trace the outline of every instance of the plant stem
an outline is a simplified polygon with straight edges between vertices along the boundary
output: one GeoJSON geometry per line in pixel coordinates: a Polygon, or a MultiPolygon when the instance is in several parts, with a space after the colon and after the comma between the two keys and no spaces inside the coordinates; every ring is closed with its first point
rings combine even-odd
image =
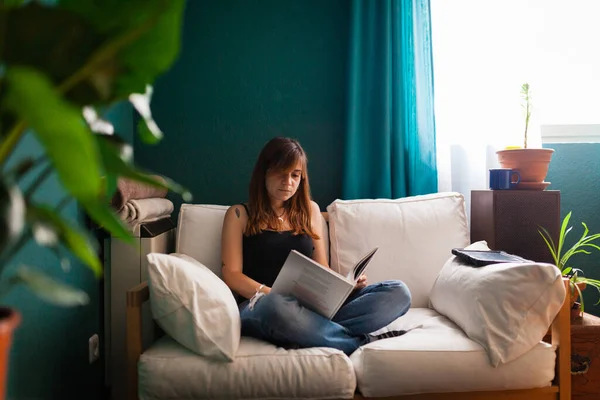
{"type": "Polygon", "coordinates": [[[526,116],[526,121],[524,137],[524,146],[525,150],[527,147],[527,141],[528,126],[530,114],[529,107],[530,109],[529,102],[529,98],[527,97],[526,116]]]}
{"type": "Polygon", "coordinates": [[[12,129],[2,143],[0,143],[0,165],[5,165],[8,158],[9,157],[25,131],[26,125],[25,121],[18,121],[12,129]]]}

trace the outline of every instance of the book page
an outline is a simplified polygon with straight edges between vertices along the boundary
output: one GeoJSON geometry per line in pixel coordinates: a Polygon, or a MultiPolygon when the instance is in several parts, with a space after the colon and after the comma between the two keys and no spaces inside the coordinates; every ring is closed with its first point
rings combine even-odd
{"type": "Polygon", "coordinates": [[[272,288],[272,292],[296,297],[302,305],[328,318],[332,318],[345,300],[353,288],[354,284],[332,270],[317,263],[313,260],[293,250],[288,257],[272,288]]]}
{"type": "Polygon", "coordinates": [[[358,261],[348,274],[347,279],[351,280],[355,283],[361,275],[362,275],[378,249],[378,246],[370,251],[358,261]]]}

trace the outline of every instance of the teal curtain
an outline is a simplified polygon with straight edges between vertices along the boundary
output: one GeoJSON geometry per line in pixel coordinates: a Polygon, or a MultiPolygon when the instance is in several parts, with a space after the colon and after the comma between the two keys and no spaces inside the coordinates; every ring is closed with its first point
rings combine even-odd
{"type": "Polygon", "coordinates": [[[429,0],[353,0],[351,26],[348,118],[343,179],[343,195],[345,199],[370,198],[395,198],[437,192],[437,177],[433,96],[433,73],[429,0]]]}

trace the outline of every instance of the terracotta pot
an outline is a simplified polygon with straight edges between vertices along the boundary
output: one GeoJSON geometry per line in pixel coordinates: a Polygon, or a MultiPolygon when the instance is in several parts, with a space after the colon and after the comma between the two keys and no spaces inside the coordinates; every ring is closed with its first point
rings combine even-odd
{"type": "Polygon", "coordinates": [[[6,392],[6,383],[7,379],[9,358],[12,341],[13,331],[19,326],[21,319],[20,314],[16,311],[10,308],[4,307],[0,307],[0,399],[4,400],[6,392]]]}
{"type": "Polygon", "coordinates": [[[547,174],[550,161],[554,152],[554,149],[531,148],[526,149],[517,149],[501,150],[497,151],[498,159],[502,168],[509,168],[517,170],[521,177],[521,182],[544,182],[547,174]]]}

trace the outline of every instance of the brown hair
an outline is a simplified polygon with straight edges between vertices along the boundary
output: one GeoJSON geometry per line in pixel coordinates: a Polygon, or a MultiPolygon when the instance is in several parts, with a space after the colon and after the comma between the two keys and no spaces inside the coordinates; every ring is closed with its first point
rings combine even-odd
{"type": "Polygon", "coordinates": [[[316,239],[320,238],[313,230],[311,224],[311,199],[307,167],[307,155],[297,140],[288,138],[278,137],[272,139],[263,147],[255,164],[249,187],[249,219],[245,231],[245,235],[253,235],[267,229],[271,229],[277,225],[277,218],[271,206],[266,184],[266,176],[269,171],[289,172],[300,162],[302,166],[301,180],[296,192],[284,205],[288,212],[290,226],[294,234],[307,234],[316,239]]]}

